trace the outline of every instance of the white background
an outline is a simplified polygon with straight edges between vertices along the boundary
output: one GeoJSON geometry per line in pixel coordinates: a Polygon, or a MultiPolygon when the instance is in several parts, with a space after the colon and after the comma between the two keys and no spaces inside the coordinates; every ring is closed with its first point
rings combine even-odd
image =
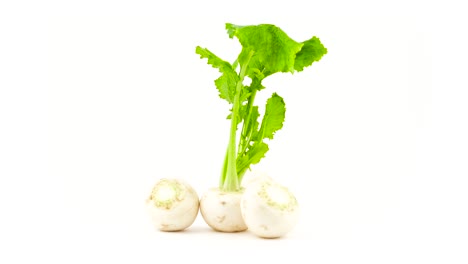
{"type": "Polygon", "coordinates": [[[466,49],[461,9],[456,2],[446,2],[443,6],[425,2],[384,2],[321,3],[290,1],[265,4],[236,1],[231,3],[183,2],[164,4],[136,1],[131,3],[92,1],[70,2],[60,1],[43,3],[1,2],[0,11],[0,184],[2,263],[28,263],[44,261],[51,263],[151,263],[192,261],[210,263],[232,263],[273,260],[312,263],[467,263],[468,227],[466,185],[468,154],[466,49]],[[200,194],[217,184],[230,124],[225,118],[230,106],[219,98],[213,82],[219,74],[194,53],[196,45],[206,47],[226,60],[233,61],[241,48],[236,39],[229,39],[224,29],[224,22],[242,24],[274,23],[299,42],[317,35],[329,50],[322,60],[298,74],[280,74],[264,81],[267,88],[256,97],[260,108],[273,91],[285,98],[287,109],[285,126],[270,144],[270,152],[257,168],[266,171],[294,191],[302,207],[301,221],[285,238],[274,240],[258,239],[249,233],[225,234],[211,231],[200,217],[185,233],[162,233],[154,230],[144,210],[144,201],[155,182],[162,177],[186,178],[200,194]]]}

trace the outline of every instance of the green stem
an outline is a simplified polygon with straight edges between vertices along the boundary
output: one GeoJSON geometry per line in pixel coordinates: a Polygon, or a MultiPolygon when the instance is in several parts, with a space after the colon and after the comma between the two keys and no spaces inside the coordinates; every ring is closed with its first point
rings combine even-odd
{"type": "Polygon", "coordinates": [[[249,144],[253,130],[247,131],[248,128],[250,124],[250,121],[252,112],[253,104],[256,94],[257,90],[253,89],[249,98],[248,105],[248,114],[246,119],[243,124],[242,132],[240,141],[239,146],[238,157],[240,157],[244,155],[247,148],[249,144]]]}
{"type": "Polygon", "coordinates": [[[223,164],[222,171],[220,179],[219,188],[222,189],[224,185],[227,169],[228,154],[228,150],[227,148],[223,164]]]}
{"type": "Polygon", "coordinates": [[[243,177],[245,174],[247,170],[247,168],[243,168],[240,172],[239,170],[238,179],[239,177],[239,182],[242,182],[243,177]]]}
{"type": "Polygon", "coordinates": [[[227,169],[225,177],[224,186],[224,191],[237,191],[239,187],[239,184],[237,176],[236,165],[236,141],[237,119],[238,104],[237,102],[239,97],[236,93],[235,97],[233,110],[231,118],[231,123],[230,136],[227,155],[228,160],[227,163],[227,169]]]}
{"type": "Polygon", "coordinates": [[[236,162],[236,139],[237,123],[240,102],[239,101],[240,93],[242,89],[243,85],[242,83],[244,79],[248,65],[253,54],[253,51],[251,51],[248,56],[245,64],[241,65],[241,70],[239,75],[239,79],[237,83],[236,91],[233,103],[232,115],[231,116],[231,121],[230,138],[228,147],[227,160],[227,168],[226,173],[224,177],[224,185],[222,189],[225,191],[238,191],[240,188],[240,186],[237,175],[236,162]]]}

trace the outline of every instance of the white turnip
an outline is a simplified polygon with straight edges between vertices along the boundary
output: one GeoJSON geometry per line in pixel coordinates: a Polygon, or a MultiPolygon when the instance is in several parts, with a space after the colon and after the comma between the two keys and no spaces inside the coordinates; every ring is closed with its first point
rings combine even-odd
{"type": "Polygon", "coordinates": [[[259,237],[268,238],[275,238],[283,236],[291,230],[297,223],[299,215],[299,207],[296,199],[292,193],[285,187],[271,180],[255,181],[247,187],[241,199],[241,210],[243,218],[250,231],[259,237]]]}
{"type": "Polygon", "coordinates": [[[193,188],[187,183],[178,179],[161,179],[153,188],[149,198],[145,201],[153,223],[155,227],[162,231],[180,231],[185,229],[193,223],[198,213],[199,207],[199,199],[197,194],[193,188]]]}
{"type": "Polygon", "coordinates": [[[241,214],[240,203],[242,192],[232,192],[222,191],[217,188],[212,188],[203,194],[200,203],[200,211],[206,223],[212,228],[217,231],[226,232],[238,232],[246,230],[247,228],[241,214]]]}

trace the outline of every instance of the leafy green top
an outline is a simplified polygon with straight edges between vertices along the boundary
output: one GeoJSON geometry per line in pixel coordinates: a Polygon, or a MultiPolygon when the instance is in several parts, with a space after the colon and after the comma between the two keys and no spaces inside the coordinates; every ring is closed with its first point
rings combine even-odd
{"type": "Polygon", "coordinates": [[[221,75],[215,82],[219,95],[233,105],[229,117],[231,121],[231,137],[221,177],[220,188],[230,191],[239,190],[239,183],[247,169],[260,161],[268,150],[268,146],[264,140],[273,139],[274,135],[283,125],[286,110],[284,100],[275,92],[267,102],[261,125],[258,121],[259,115],[258,107],[253,104],[256,92],[264,88],[261,82],[268,76],[278,72],[299,72],[314,62],[318,61],[328,52],[318,38],[314,37],[304,42],[296,42],[278,27],[268,24],[264,24],[253,26],[240,26],[227,23],[226,28],[230,38],[236,37],[242,45],[242,49],[235,63],[231,64],[223,60],[205,48],[197,47],[196,52],[202,58],[207,58],[209,64],[220,71],[221,75]],[[242,127],[239,143],[236,151],[236,135],[237,126],[242,122],[242,127]],[[250,86],[245,86],[241,83],[246,75],[252,79],[250,86]],[[240,71],[236,71],[237,65],[240,65],[240,71]]]}

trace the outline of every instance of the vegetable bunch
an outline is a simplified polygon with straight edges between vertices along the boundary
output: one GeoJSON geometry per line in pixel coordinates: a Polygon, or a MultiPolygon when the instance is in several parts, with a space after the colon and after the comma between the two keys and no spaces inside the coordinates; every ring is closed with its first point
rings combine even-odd
{"type": "Polygon", "coordinates": [[[263,80],[278,72],[299,72],[314,62],[319,61],[327,51],[318,38],[314,37],[302,42],[296,42],[278,27],[268,24],[249,26],[240,26],[227,23],[226,28],[230,38],[237,38],[242,46],[241,52],[232,64],[224,60],[205,48],[196,47],[196,52],[203,59],[207,59],[208,64],[217,69],[222,74],[214,82],[220,97],[228,102],[231,106],[228,118],[231,122],[229,139],[218,188],[212,188],[205,192],[199,201],[196,191],[187,183],[179,180],[162,180],[157,183],[147,201],[148,207],[155,226],[164,231],[176,231],[185,229],[192,224],[196,217],[199,209],[206,223],[215,230],[225,232],[239,232],[247,229],[261,237],[270,238],[279,237],[290,231],[298,220],[299,207],[295,197],[288,189],[265,175],[244,182],[245,189],[240,188],[240,183],[251,165],[259,163],[269,149],[267,142],[273,139],[276,132],[283,127],[286,109],[284,99],[275,92],[266,102],[265,111],[261,116],[255,101],[256,93],[264,89],[263,80]],[[245,85],[245,78],[250,78],[250,83],[245,85]]]}

